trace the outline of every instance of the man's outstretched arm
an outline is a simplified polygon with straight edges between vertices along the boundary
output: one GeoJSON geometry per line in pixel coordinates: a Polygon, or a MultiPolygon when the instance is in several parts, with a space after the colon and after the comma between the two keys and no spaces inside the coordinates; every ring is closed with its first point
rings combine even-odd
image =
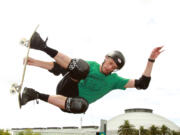
{"type": "MultiPolygon", "coordinates": [[[[29,57],[28,56],[27,63],[29,65],[39,67],[47,70],[57,76],[58,75],[63,74],[61,75],[65,75],[66,74],[68,70],[67,70],[63,68],[58,64],[55,62],[48,62],[39,60],[29,57]]],[[[24,62],[25,64],[25,60],[24,58],[24,62]]]]}
{"type": "Polygon", "coordinates": [[[149,85],[151,78],[151,74],[154,62],[161,52],[164,52],[161,49],[164,47],[162,46],[158,47],[157,47],[152,50],[154,51],[152,51],[147,63],[145,70],[142,76],[138,79],[130,79],[126,85],[125,84],[125,88],[134,88],[134,87],[138,89],[147,89],[149,85]]]}

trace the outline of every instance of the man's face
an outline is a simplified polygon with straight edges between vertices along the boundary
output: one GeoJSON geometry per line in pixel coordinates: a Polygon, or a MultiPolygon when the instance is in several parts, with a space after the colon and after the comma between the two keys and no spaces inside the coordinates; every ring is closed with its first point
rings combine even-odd
{"type": "Polygon", "coordinates": [[[101,72],[103,72],[105,74],[109,74],[114,71],[114,70],[118,68],[118,67],[112,58],[108,57],[105,57],[105,60],[103,64],[102,63],[101,72]]]}

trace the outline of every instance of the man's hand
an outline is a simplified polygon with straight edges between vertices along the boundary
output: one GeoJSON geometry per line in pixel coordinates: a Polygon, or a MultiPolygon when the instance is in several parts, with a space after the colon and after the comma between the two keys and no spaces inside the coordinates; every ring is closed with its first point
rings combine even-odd
{"type": "Polygon", "coordinates": [[[160,50],[164,47],[162,46],[154,48],[150,56],[150,59],[155,60],[159,55],[159,54],[163,52],[165,50],[160,50]]]}
{"type": "MultiPolygon", "coordinates": [[[[34,65],[35,61],[36,60],[30,57],[28,57],[27,61],[27,65],[34,65]]],[[[24,57],[23,64],[25,64],[26,57],[25,59],[24,57]]]]}
{"type": "MultiPolygon", "coordinates": [[[[52,62],[47,62],[39,60],[29,57],[27,59],[27,65],[34,66],[42,68],[49,70],[50,70],[54,67],[54,63],[52,62]]],[[[25,59],[24,57],[23,64],[25,64],[26,57],[25,59]]]]}

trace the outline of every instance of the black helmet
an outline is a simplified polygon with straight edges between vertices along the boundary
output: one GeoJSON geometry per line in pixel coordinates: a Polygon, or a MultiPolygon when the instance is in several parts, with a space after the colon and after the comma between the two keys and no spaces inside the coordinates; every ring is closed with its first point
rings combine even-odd
{"type": "Polygon", "coordinates": [[[124,66],[125,62],[125,58],[121,52],[116,50],[114,51],[109,53],[105,56],[111,57],[117,65],[118,67],[118,69],[120,69],[124,66]]]}

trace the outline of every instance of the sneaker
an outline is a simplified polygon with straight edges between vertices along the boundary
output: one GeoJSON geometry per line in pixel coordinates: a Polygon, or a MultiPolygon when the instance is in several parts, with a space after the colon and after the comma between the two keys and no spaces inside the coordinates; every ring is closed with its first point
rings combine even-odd
{"type": "Polygon", "coordinates": [[[38,92],[31,88],[29,88],[25,87],[22,94],[21,105],[24,105],[28,102],[36,99],[37,101],[38,97],[38,92]]]}
{"type": "Polygon", "coordinates": [[[35,32],[32,37],[31,40],[30,48],[40,50],[44,50],[47,46],[46,47],[46,43],[48,39],[47,37],[45,41],[40,37],[39,33],[35,32]]]}

